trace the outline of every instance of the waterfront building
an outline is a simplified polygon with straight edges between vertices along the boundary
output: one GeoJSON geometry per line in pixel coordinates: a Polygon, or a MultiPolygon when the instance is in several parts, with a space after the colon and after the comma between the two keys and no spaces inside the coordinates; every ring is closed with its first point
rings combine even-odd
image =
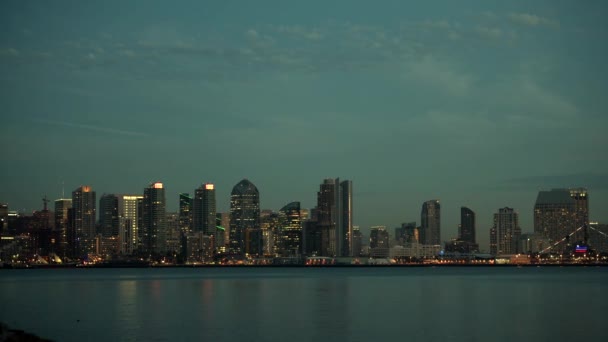
{"type": "Polygon", "coordinates": [[[512,208],[504,207],[506,208],[500,208],[498,212],[494,214],[494,223],[493,230],[494,238],[491,237],[491,248],[492,246],[492,240],[495,239],[496,246],[495,255],[510,254],[514,254],[518,253],[518,245],[521,233],[518,220],[518,213],[512,208]]]}
{"type": "Polygon", "coordinates": [[[441,245],[440,226],[441,220],[440,209],[440,205],[439,200],[431,200],[423,203],[421,213],[421,222],[420,241],[422,241],[422,244],[435,245],[441,245]]]}
{"type": "Polygon", "coordinates": [[[466,207],[461,207],[461,222],[459,228],[459,240],[468,242],[472,244],[476,244],[476,220],[474,211],[466,207]]]}
{"type": "MultiPolygon", "coordinates": [[[[582,188],[576,188],[572,189],[553,189],[549,191],[539,191],[534,209],[534,232],[541,234],[553,241],[559,241],[573,232],[578,228],[589,223],[588,210],[588,195],[586,189],[582,188]]],[[[569,238],[569,242],[576,242],[584,240],[584,231],[582,229],[569,238]]]]}
{"type": "Polygon", "coordinates": [[[362,254],[362,235],[359,226],[353,226],[353,234],[352,238],[353,242],[352,241],[353,247],[353,257],[360,257],[362,254]]]}
{"type": "Polygon", "coordinates": [[[141,241],[141,251],[148,256],[154,254],[159,255],[164,254],[166,250],[166,238],[167,228],[166,211],[165,190],[162,182],[154,182],[144,189],[142,215],[143,227],[140,231],[141,241]]]}
{"type": "Polygon", "coordinates": [[[389,256],[389,233],[384,226],[373,226],[370,231],[369,248],[369,253],[371,257],[385,258],[389,256]]]}
{"type": "Polygon", "coordinates": [[[101,235],[105,237],[118,236],[119,232],[119,224],[118,201],[118,197],[113,194],[103,194],[100,199],[99,204],[99,226],[101,235]]]}
{"type": "Polygon", "coordinates": [[[64,257],[67,255],[68,243],[67,239],[68,221],[68,210],[72,208],[72,199],[62,199],[64,198],[55,200],[54,205],[54,212],[55,228],[58,232],[59,238],[59,243],[58,254],[64,257]]]}
{"type": "Polygon", "coordinates": [[[552,245],[550,240],[539,233],[527,233],[521,235],[519,239],[519,243],[518,252],[530,254],[531,253],[538,253],[548,248],[552,245]]]}
{"type": "Polygon", "coordinates": [[[280,221],[278,239],[279,240],[278,247],[279,245],[278,251],[281,256],[286,257],[300,256],[302,253],[302,226],[300,202],[291,202],[280,209],[279,214],[280,221]]]}
{"type": "Polygon", "coordinates": [[[195,190],[195,194],[193,200],[192,212],[193,232],[203,232],[205,235],[214,237],[216,232],[216,203],[215,188],[214,184],[209,183],[205,183],[195,190]]]}
{"type": "Polygon", "coordinates": [[[191,211],[193,199],[189,195],[188,193],[179,193],[179,225],[181,230],[183,234],[187,234],[191,231],[192,219],[192,213],[191,211]]]}
{"type": "Polygon", "coordinates": [[[325,179],[320,186],[320,190],[317,195],[318,224],[321,231],[321,256],[351,256],[352,246],[352,233],[353,198],[352,181],[347,180],[340,182],[339,177],[335,179],[325,179]]]}
{"type": "Polygon", "coordinates": [[[128,194],[118,195],[119,237],[119,253],[126,255],[131,255],[139,249],[141,241],[140,240],[140,229],[143,229],[143,196],[141,195],[128,194]]]}
{"type": "Polygon", "coordinates": [[[247,179],[244,179],[233,187],[231,194],[230,211],[230,234],[229,249],[230,253],[243,255],[248,254],[254,256],[262,255],[262,240],[260,222],[260,205],[259,192],[255,185],[247,179]]]}
{"type": "Polygon", "coordinates": [[[95,245],[96,227],[95,223],[96,219],[96,194],[90,186],[81,186],[72,192],[72,206],[74,217],[74,239],[72,242],[76,244],[75,249],[76,254],[84,254],[95,251],[95,245]]]}

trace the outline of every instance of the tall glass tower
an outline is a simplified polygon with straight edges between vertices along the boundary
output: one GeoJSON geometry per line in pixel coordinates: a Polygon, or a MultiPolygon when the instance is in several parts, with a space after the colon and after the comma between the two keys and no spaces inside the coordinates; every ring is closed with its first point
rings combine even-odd
{"type": "Polygon", "coordinates": [[[422,244],[433,245],[441,245],[440,228],[440,223],[441,219],[440,212],[440,205],[439,200],[431,200],[423,203],[421,214],[421,224],[420,239],[422,244]]]}
{"type": "Polygon", "coordinates": [[[204,235],[211,236],[215,236],[216,230],[216,200],[214,184],[209,183],[205,183],[195,190],[195,195],[193,199],[192,213],[193,221],[193,232],[203,232],[204,235]]]}
{"type": "Polygon", "coordinates": [[[165,190],[162,182],[156,182],[144,189],[143,200],[143,229],[141,230],[142,236],[142,251],[146,254],[163,254],[165,251],[167,225],[166,214],[165,190]]]}
{"type": "Polygon", "coordinates": [[[230,209],[230,236],[229,249],[230,253],[239,254],[262,255],[263,251],[262,239],[260,221],[260,205],[259,192],[256,186],[247,179],[244,179],[233,187],[231,194],[230,209]]]}

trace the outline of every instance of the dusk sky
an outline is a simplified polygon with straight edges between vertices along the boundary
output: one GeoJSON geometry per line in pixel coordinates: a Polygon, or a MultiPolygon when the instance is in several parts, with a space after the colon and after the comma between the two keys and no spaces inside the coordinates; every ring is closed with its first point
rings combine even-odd
{"type": "Polygon", "coordinates": [[[422,202],[438,198],[442,206],[442,241],[456,236],[461,205],[477,212],[477,236],[483,250],[487,248],[493,213],[504,206],[518,210],[523,233],[533,231],[533,205],[539,189],[580,186],[590,190],[590,220],[608,222],[608,1],[599,1],[283,1],[2,1],[0,5],[0,143],[3,149],[0,176],[0,202],[8,202],[10,210],[39,210],[45,193],[52,200],[61,197],[63,181],[67,197],[79,185],[91,185],[97,193],[140,193],[152,180],[165,182],[169,210],[177,210],[179,192],[191,192],[203,182],[216,183],[218,211],[228,211],[230,189],[244,177],[259,188],[262,208],[277,210],[290,201],[301,201],[304,208],[315,207],[318,187],[325,177],[354,180],[354,222],[366,233],[371,225],[385,225],[391,231],[402,222],[419,221],[422,202]]]}

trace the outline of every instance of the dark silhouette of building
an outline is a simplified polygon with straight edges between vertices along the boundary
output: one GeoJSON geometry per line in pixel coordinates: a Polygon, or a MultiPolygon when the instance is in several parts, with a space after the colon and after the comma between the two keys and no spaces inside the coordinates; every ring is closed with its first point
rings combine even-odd
{"type": "Polygon", "coordinates": [[[192,219],[192,213],[191,211],[193,199],[189,195],[188,193],[179,193],[179,225],[181,230],[183,234],[187,234],[191,231],[192,219]]]}
{"type": "Polygon", "coordinates": [[[160,255],[164,254],[166,250],[165,246],[166,242],[167,226],[166,211],[165,190],[162,182],[156,182],[150,184],[150,186],[144,189],[142,205],[142,216],[143,224],[140,229],[141,235],[141,252],[146,255],[160,255]]]}
{"type": "Polygon", "coordinates": [[[352,181],[346,180],[340,183],[339,178],[334,179],[325,179],[320,186],[320,190],[317,195],[318,224],[321,231],[321,256],[350,256],[352,248],[352,226],[353,202],[352,181]]]}
{"type": "Polygon", "coordinates": [[[75,238],[78,242],[78,247],[77,251],[80,253],[92,253],[95,249],[95,243],[96,227],[95,223],[96,217],[96,194],[90,186],[81,186],[72,192],[72,206],[74,214],[74,220],[75,238]]]}
{"type": "Polygon", "coordinates": [[[119,235],[119,222],[118,201],[118,197],[113,194],[103,194],[100,199],[99,204],[99,218],[100,232],[104,237],[117,236],[119,235]]]}
{"type": "Polygon", "coordinates": [[[431,200],[423,203],[421,213],[421,223],[420,240],[422,244],[431,245],[441,245],[440,228],[440,221],[441,221],[439,200],[431,200]]]}
{"type": "Polygon", "coordinates": [[[461,207],[461,220],[459,232],[459,240],[467,242],[472,244],[476,244],[476,222],[475,213],[470,209],[466,207],[461,207]]]}
{"type": "Polygon", "coordinates": [[[205,236],[215,237],[216,231],[216,200],[214,184],[206,183],[195,190],[195,194],[193,200],[192,210],[193,232],[203,232],[205,236]]]}
{"type": "Polygon", "coordinates": [[[369,246],[370,252],[370,256],[375,257],[389,257],[389,234],[384,226],[375,226],[371,227],[370,234],[369,246]]]}
{"type": "Polygon", "coordinates": [[[234,254],[258,256],[263,254],[262,238],[260,222],[260,207],[259,192],[253,183],[245,178],[233,187],[231,194],[230,211],[230,235],[229,252],[234,254]]]}

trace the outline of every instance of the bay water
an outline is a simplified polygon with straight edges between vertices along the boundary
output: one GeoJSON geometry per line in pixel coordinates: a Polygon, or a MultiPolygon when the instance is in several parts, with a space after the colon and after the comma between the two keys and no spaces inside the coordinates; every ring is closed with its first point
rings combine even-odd
{"type": "Polygon", "coordinates": [[[608,341],[608,267],[424,267],[288,268],[240,267],[233,268],[56,269],[0,270],[0,322],[57,341],[399,341],[574,341],[579,340],[608,341]]]}

